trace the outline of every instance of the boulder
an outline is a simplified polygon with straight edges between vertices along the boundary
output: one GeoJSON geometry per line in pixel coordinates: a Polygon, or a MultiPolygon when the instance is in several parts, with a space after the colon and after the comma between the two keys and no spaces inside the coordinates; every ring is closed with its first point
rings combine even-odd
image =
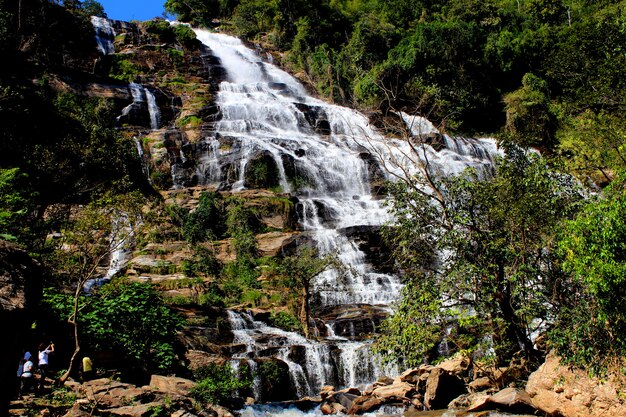
{"type": "Polygon", "coordinates": [[[493,382],[487,377],[482,377],[476,379],[468,384],[468,388],[470,392],[478,392],[487,390],[491,388],[493,388],[493,382]]]}
{"type": "Polygon", "coordinates": [[[391,378],[386,376],[382,376],[376,381],[375,385],[382,386],[386,386],[390,385],[394,383],[394,380],[391,378]]]}
{"type": "Polygon", "coordinates": [[[570,368],[561,365],[559,357],[552,352],[546,358],[545,363],[540,366],[538,370],[531,374],[526,385],[526,390],[530,396],[534,407],[546,414],[566,417],[583,416],[593,417],[608,416],[626,416],[626,404],[620,395],[622,391],[618,383],[610,380],[602,381],[596,378],[590,378],[584,370],[570,368]]]}
{"type": "Polygon", "coordinates": [[[85,411],[81,409],[80,404],[76,403],[73,407],[68,410],[63,416],[64,417],[90,417],[91,415],[90,413],[85,411]]]}
{"type": "Polygon", "coordinates": [[[502,390],[492,396],[477,397],[468,408],[469,412],[488,410],[497,410],[515,413],[525,413],[532,414],[535,410],[530,397],[526,391],[510,387],[502,390]]]}
{"type": "Polygon", "coordinates": [[[469,408],[473,408],[485,403],[490,396],[489,394],[483,393],[471,393],[467,394],[464,394],[458,397],[453,400],[448,404],[448,408],[454,410],[458,410],[462,409],[465,410],[469,408]]]}
{"type": "Polygon", "coordinates": [[[466,393],[465,383],[459,377],[448,372],[440,368],[435,368],[430,373],[426,382],[426,390],[424,396],[424,405],[430,409],[438,409],[445,408],[450,401],[462,394],[466,393]]]}
{"type": "Polygon", "coordinates": [[[324,400],[335,392],[335,387],[334,386],[326,385],[321,388],[320,395],[322,399],[323,400],[324,400]]]}
{"type": "Polygon", "coordinates": [[[357,394],[346,392],[339,392],[334,395],[334,402],[340,404],[343,408],[348,409],[350,409],[355,399],[359,397],[359,394],[357,394]]]}
{"type": "Polygon", "coordinates": [[[466,372],[469,368],[471,364],[471,359],[467,355],[463,354],[458,354],[453,357],[448,359],[436,366],[452,374],[460,375],[466,372]]]}
{"type": "Polygon", "coordinates": [[[410,398],[414,391],[414,387],[408,383],[400,382],[400,383],[383,386],[378,387],[373,390],[372,396],[389,400],[393,399],[394,400],[398,399],[402,400],[410,398]]]}
{"type": "Polygon", "coordinates": [[[349,415],[357,414],[361,414],[373,411],[379,408],[386,403],[384,398],[368,396],[362,396],[355,399],[351,407],[348,411],[349,415]]]}
{"type": "Polygon", "coordinates": [[[134,403],[141,403],[144,398],[148,396],[144,390],[133,385],[111,380],[107,378],[101,378],[85,382],[82,387],[83,392],[89,401],[97,403],[99,408],[121,408],[134,403]]]}
{"type": "Polygon", "coordinates": [[[128,417],[139,417],[150,416],[154,414],[155,408],[162,407],[162,403],[154,402],[152,403],[141,404],[135,405],[131,405],[108,409],[106,410],[106,414],[111,416],[128,417]]]}
{"type": "Polygon", "coordinates": [[[207,409],[207,411],[209,411],[212,416],[217,417],[234,417],[234,415],[227,409],[218,405],[209,405],[207,409]]]}
{"type": "Polygon", "coordinates": [[[320,408],[321,412],[325,415],[344,414],[346,414],[347,410],[340,404],[332,402],[327,402],[322,404],[320,408]]]}
{"type": "Polygon", "coordinates": [[[402,373],[397,379],[397,381],[404,382],[412,384],[417,384],[420,378],[420,376],[431,371],[435,367],[430,366],[429,368],[424,367],[409,369],[402,373]]]}
{"type": "Polygon", "coordinates": [[[271,232],[260,234],[256,236],[259,253],[263,256],[276,256],[282,253],[284,247],[290,244],[297,239],[297,234],[292,233],[271,232]]]}
{"type": "Polygon", "coordinates": [[[195,382],[187,379],[176,377],[169,377],[157,375],[152,375],[149,385],[150,389],[164,393],[174,395],[187,396],[189,392],[196,384],[195,382]]]}

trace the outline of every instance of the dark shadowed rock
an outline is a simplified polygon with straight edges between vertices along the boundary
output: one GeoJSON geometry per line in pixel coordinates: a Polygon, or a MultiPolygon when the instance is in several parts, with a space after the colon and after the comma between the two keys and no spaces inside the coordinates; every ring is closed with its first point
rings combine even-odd
{"type": "Polygon", "coordinates": [[[0,402],[0,415],[8,415],[8,402],[15,395],[17,388],[16,371],[23,350],[28,344],[27,338],[31,317],[31,309],[37,301],[39,292],[36,278],[39,271],[37,264],[33,261],[27,253],[14,244],[4,241],[0,241],[0,321],[5,339],[0,345],[0,402]]]}
{"type": "Polygon", "coordinates": [[[430,409],[437,409],[446,408],[449,402],[453,399],[466,392],[466,389],[463,381],[459,377],[455,376],[440,368],[434,368],[431,372],[426,382],[426,391],[424,397],[424,404],[430,409]]]}

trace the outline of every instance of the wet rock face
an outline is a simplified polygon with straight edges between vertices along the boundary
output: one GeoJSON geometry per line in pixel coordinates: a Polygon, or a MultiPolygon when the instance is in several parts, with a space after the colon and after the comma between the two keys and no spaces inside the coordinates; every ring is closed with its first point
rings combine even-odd
{"type": "Polygon", "coordinates": [[[292,385],[288,365],[284,362],[278,359],[272,358],[259,358],[256,362],[260,376],[261,384],[261,390],[260,394],[262,401],[266,402],[283,401],[289,400],[297,396],[292,385]]]}
{"type": "Polygon", "coordinates": [[[0,321],[6,339],[0,344],[0,403],[0,415],[7,415],[8,405],[9,400],[13,397],[16,391],[16,370],[24,348],[27,344],[26,336],[30,325],[30,309],[35,304],[38,297],[38,290],[35,280],[39,273],[39,268],[27,253],[10,243],[0,240],[0,321]]]}
{"type": "Polygon", "coordinates": [[[376,332],[381,323],[388,316],[388,311],[383,308],[367,305],[361,305],[348,307],[344,306],[334,306],[323,309],[318,312],[319,319],[316,323],[320,334],[328,337],[329,327],[335,336],[342,337],[351,340],[361,340],[376,332]]]}
{"type": "Polygon", "coordinates": [[[279,186],[279,172],[276,163],[271,155],[266,151],[264,151],[251,158],[246,165],[244,177],[244,185],[246,188],[265,189],[270,189],[279,186]]]}
{"type": "Polygon", "coordinates": [[[361,251],[365,253],[368,262],[375,267],[377,271],[385,273],[393,273],[396,271],[391,254],[391,249],[384,241],[381,235],[381,228],[378,226],[356,226],[342,229],[341,232],[356,243],[361,251]]]}

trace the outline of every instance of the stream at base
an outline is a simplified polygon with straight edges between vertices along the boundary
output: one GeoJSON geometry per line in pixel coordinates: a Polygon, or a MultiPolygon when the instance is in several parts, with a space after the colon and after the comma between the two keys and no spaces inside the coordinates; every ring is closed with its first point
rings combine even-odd
{"type": "MultiPolygon", "coordinates": [[[[487,411],[465,413],[464,411],[456,410],[409,411],[405,411],[401,408],[397,407],[387,407],[381,409],[375,413],[366,413],[361,415],[365,417],[399,416],[410,417],[495,417],[532,417],[532,415],[503,413],[496,411],[487,411]]],[[[324,415],[318,407],[307,411],[303,411],[294,406],[285,406],[278,404],[259,405],[249,406],[237,412],[242,417],[322,417],[324,415]]]]}

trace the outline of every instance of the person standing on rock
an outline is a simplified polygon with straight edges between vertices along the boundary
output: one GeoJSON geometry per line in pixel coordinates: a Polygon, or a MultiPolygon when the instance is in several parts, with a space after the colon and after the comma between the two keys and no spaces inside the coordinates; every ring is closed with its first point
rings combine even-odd
{"type": "Polygon", "coordinates": [[[40,372],[39,390],[43,390],[46,376],[48,371],[49,361],[49,354],[54,352],[54,345],[52,342],[46,347],[44,343],[40,343],[39,347],[38,360],[38,365],[40,372]]]}
{"type": "Polygon", "coordinates": [[[29,357],[25,361],[23,365],[22,372],[20,376],[21,380],[20,389],[20,396],[27,392],[31,391],[34,385],[34,365],[29,355],[29,357]]]}
{"type": "Polygon", "coordinates": [[[94,374],[93,367],[93,363],[90,357],[86,355],[85,355],[82,360],[82,377],[83,383],[92,379],[94,374]]]}

